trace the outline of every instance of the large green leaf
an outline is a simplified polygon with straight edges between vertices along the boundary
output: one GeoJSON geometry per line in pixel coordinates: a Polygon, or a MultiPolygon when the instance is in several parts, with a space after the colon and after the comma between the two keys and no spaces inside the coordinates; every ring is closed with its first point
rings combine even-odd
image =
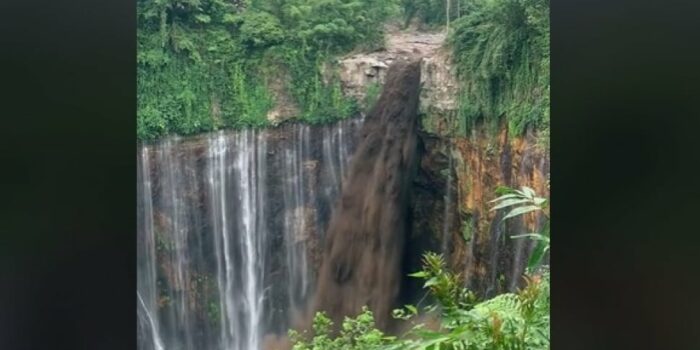
{"type": "Polygon", "coordinates": [[[497,202],[505,199],[514,198],[522,198],[522,196],[518,194],[510,193],[512,194],[506,194],[499,197],[493,200],[489,201],[490,202],[497,202]]]}
{"type": "Polygon", "coordinates": [[[541,210],[541,208],[537,206],[531,205],[527,206],[525,206],[516,208],[510,211],[502,220],[504,220],[520,215],[539,210],[541,210]]]}
{"type": "Polygon", "coordinates": [[[438,279],[436,277],[432,277],[425,282],[424,287],[425,288],[438,284],[438,279]]]}
{"type": "Polygon", "coordinates": [[[492,211],[511,206],[519,204],[528,203],[532,202],[531,201],[530,199],[508,199],[503,201],[494,207],[490,209],[492,211]]]}
{"type": "Polygon", "coordinates": [[[522,191],[525,195],[527,197],[531,199],[532,199],[536,196],[535,191],[531,188],[527,186],[522,186],[522,191]]]}
{"type": "Polygon", "coordinates": [[[529,233],[525,234],[513,235],[510,237],[513,239],[528,237],[539,241],[543,240],[548,242],[549,238],[546,236],[542,234],[538,233],[529,233]]]}
{"type": "Polygon", "coordinates": [[[528,262],[527,269],[531,270],[535,269],[539,265],[543,258],[546,251],[548,250],[549,244],[546,240],[540,240],[533,251],[528,262]]]}
{"type": "Polygon", "coordinates": [[[424,278],[428,277],[428,276],[427,272],[423,271],[417,271],[419,272],[415,272],[408,275],[410,277],[420,278],[424,278]]]}

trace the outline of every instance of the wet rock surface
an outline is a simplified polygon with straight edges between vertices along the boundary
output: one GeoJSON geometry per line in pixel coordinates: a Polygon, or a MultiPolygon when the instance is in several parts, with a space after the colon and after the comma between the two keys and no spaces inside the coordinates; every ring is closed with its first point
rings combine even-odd
{"type": "MultiPolygon", "coordinates": [[[[365,96],[369,87],[374,84],[381,86],[385,83],[388,69],[396,61],[423,59],[421,65],[421,81],[423,88],[421,95],[421,108],[427,108],[432,105],[434,100],[448,98],[444,96],[436,96],[435,87],[439,85],[435,78],[445,79],[446,75],[436,75],[435,71],[443,71],[436,67],[446,62],[438,57],[444,57],[445,50],[441,48],[445,39],[445,32],[425,32],[414,30],[401,31],[390,28],[387,35],[385,49],[373,52],[352,54],[339,60],[337,68],[342,85],[344,94],[362,100],[365,96]]],[[[446,80],[441,80],[440,86],[444,85],[446,80]]],[[[436,102],[443,108],[443,102],[436,102]]]]}

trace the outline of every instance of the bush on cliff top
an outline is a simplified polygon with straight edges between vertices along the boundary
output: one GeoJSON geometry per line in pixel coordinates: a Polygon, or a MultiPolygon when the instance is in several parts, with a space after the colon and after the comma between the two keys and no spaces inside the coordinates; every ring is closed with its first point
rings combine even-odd
{"type": "Polygon", "coordinates": [[[142,140],[153,139],[170,133],[189,134],[226,127],[263,126],[267,125],[266,114],[273,104],[266,81],[279,74],[270,70],[285,70],[291,75],[289,90],[302,110],[302,119],[315,123],[345,117],[355,112],[355,105],[338,94],[337,82],[324,82],[321,78],[321,64],[330,60],[335,56],[359,46],[373,48],[380,46],[383,38],[382,22],[397,9],[394,1],[364,0],[257,0],[245,1],[207,0],[137,0],[138,33],[137,38],[137,135],[142,140]]]}
{"type": "Polygon", "coordinates": [[[548,128],[549,122],[549,67],[550,63],[549,44],[550,31],[549,24],[549,0],[476,0],[470,2],[468,13],[454,22],[449,38],[462,87],[461,106],[459,114],[462,128],[469,129],[477,119],[481,118],[496,125],[504,116],[510,130],[517,134],[522,133],[527,127],[548,128]]]}

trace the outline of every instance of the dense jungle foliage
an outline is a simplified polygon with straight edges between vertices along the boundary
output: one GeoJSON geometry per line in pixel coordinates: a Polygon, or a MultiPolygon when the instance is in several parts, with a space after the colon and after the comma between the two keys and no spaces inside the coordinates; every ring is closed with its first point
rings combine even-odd
{"type": "Polygon", "coordinates": [[[494,125],[505,117],[510,130],[519,135],[529,126],[549,131],[550,52],[549,0],[484,0],[482,1],[470,1],[466,4],[465,15],[454,21],[448,41],[452,49],[462,89],[461,103],[459,115],[460,129],[469,129],[480,117],[494,125]]]}
{"type": "Polygon", "coordinates": [[[383,22],[399,9],[394,2],[381,0],[259,0],[245,1],[215,0],[137,0],[138,26],[138,108],[137,131],[139,139],[151,139],[168,133],[189,134],[226,127],[267,126],[266,114],[272,104],[272,82],[288,81],[282,88],[289,92],[301,108],[301,119],[314,123],[345,117],[353,113],[358,103],[343,98],[337,81],[323,81],[322,67],[332,56],[356,48],[372,49],[382,45],[383,22]]]}
{"type": "Polygon", "coordinates": [[[416,20],[435,29],[450,22],[448,44],[452,49],[460,84],[460,108],[454,129],[466,132],[478,120],[486,120],[495,125],[504,118],[512,132],[521,133],[530,126],[547,131],[549,123],[549,0],[138,0],[138,108],[137,131],[139,139],[152,139],[169,133],[189,134],[229,127],[262,127],[268,125],[267,112],[272,108],[274,94],[285,90],[299,107],[299,118],[309,123],[322,123],[354,115],[367,101],[355,101],[343,96],[338,79],[322,72],[332,72],[333,59],[352,50],[373,50],[382,46],[387,21],[402,20],[406,23],[416,20]]]}
{"type": "Polygon", "coordinates": [[[466,10],[474,0],[401,0],[401,3],[404,26],[407,26],[413,22],[426,27],[439,27],[447,24],[448,20],[452,21],[466,14],[466,10]]]}

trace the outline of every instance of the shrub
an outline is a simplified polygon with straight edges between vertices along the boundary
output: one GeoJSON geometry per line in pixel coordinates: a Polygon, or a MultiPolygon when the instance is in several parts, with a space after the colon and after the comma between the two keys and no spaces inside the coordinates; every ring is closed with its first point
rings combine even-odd
{"type": "MultiPolygon", "coordinates": [[[[289,332],[297,350],[366,349],[401,350],[448,349],[487,350],[531,350],[550,349],[550,276],[548,268],[540,265],[543,256],[549,249],[549,227],[547,223],[544,232],[516,235],[511,238],[530,237],[540,243],[533,253],[528,268],[528,274],[523,275],[527,285],[516,293],[507,293],[479,302],[471,291],[463,287],[464,283],[459,275],[448,270],[442,256],[435,253],[424,253],[422,270],[409,276],[425,280],[424,287],[436,302],[423,310],[429,312],[439,312],[441,317],[440,330],[429,330],[420,322],[401,337],[389,337],[375,329],[371,312],[365,308],[357,318],[346,318],[340,335],[333,336],[330,320],[322,313],[317,314],[314,324],[314,337],[308,340],[295,332],[289,332]]],[[[496,203],[492,210],[508,210],[503,219],[505,220],[535,212],[542,212],[548,217],[546,212],[548,200],[538,196],[531,188],[524,186],[519,190],[502,187],[497,191],[502,194],[492,202],[496,203]]],[[[411,320],[420,312],[414,305],[407,305],[401,309],[393,310],[394,317],[404,320],[411,320]]]]}
{"type": "Polygon", "coordinates": [[[472,2],[468,13],[454,22],[453,29],[448,39],[453,51],[462,88],[460,119],[463,129],[468,129],[479,117],[496,124],[503,116],[508,122],[509,129],[516,133],[521,133],[528,127],[547,128],[549,121],[549,0],[476,0],[472,2]]]}
{"type": "Polygon", "coordinates": [[[251,50],[255,50],[264,49],[281,43],[285,37],[279,21],[276,17],[271,14],[264,12],[255,12],[251,11],[244,14],[243,19],[243,23],[240,28],[240,41],[251,50]]]}
{"type": "MultiPolygon", "coordinates": [[[[547,349],[549,345],[549,272],[531,277],[526,276],[527,286],[517,293],[502,294],[491,299],[474,304],[465,303],[458,307],[454,307],[441,301],[442,311],[441,329],[437,331],[426,330],[421,324],[415,327],[400,341],[386,349],[463,349],[486,350],[527,349],[547,349]]],[[[458,288],[462,290],[456,294],[470,294],[465,288],[458,288]]],[[[440,269],[439,275],[448,273],[440,269]]]]}
{"type": "Polygon", "coordinates": [[[382,44],[384,19],[396,12],[396,1],[362,0],[262,0],[229,2],[225,0],[138,0],[137,5],[138,31],[137,72],[138,78],[137,132],[139,139],[148,140],[172,133],[190,134],[223,128],[258,127],[267,125],[266,113],[272,106],[272,97],[264,83],[269,76],[279,76],[275,69],[284,69],[292,76],[291,93],[302,112],[299,118],[307,122],[322,123],[347,117],[358,112],[358,103],[341,95],[338,80],[324,81],[320,68],[340,54],[357,47],[377,47],[382,44]],[[270,58],[278,60],[273,69],[263,70],[270,58]]]}
{"type": "Polygon", "coordinates": [[[313,326],[314,336],[309,339],[308,334],[302,334],[295,331],[289,331],[290,338],[294,344],[293,350],[368,350],[381,349],[385,346],[394,342],[396,338],[387,336],[382,332],[375,328],[374,319],[372,313],[365,307],[359,315],[354,318],[346,317],[337,336],[332,336],[333,322],[322,312],[317,313],[314,319],[313,326]]]}
{"type": "MultiPolygon", "coordinates": [[[[295,345],[294,350],[378,349],[391,350],[458,349],[481,350],[548,349],[550,342],[550,292],[549,271],[544,271],[541,275],[525,276],[527,285],[517,293],[503,294],[476,304],[473,294],[458,284],[459,277],[446,270],[441,256],[433,253],[429,253],[424,256],[424,269],[412,276],[426,280],[425,286],[438,303],[427,308],[441,311],[441,325],[438,331],[426,329],[424,325],[419,323],[400,338],[387,336],[379,330],[375,329],[371,312],[365,308],[357,318],[345,318],[341,333],[335,337],[332,333],[332,322],[322,313],[317,313],[314,323],[314,336],[309,339],[294,331],[290,331],[290,336],[295,345]]],[[[412,305],[407,305],[404,309],[394,310],[395,317],[407,320],[418,314],[418,310],[412,305]]]]}

